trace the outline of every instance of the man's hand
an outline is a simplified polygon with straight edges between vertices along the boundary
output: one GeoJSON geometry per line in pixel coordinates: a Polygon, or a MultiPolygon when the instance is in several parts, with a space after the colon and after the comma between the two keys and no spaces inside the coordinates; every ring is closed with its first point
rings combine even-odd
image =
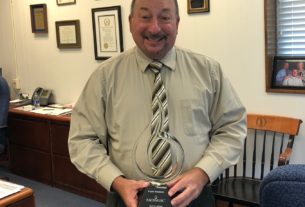
{"type": "Polygon", "coordinates": [[[127,207],[137,207],[138,201],[138,195],[137,197],[138,192],[144,188],[149,186],[150,184],[149,182],[145,181],[138,181],[126,179],[120,176],[116,178],[115,179],[112,184],[112,188],[118,193],[123,200],[124,202],[127,207]]]}
{"type": "Polygon", "coordinates": [[[194,168],[184,173],[168,183],[167,184],[170,188],[168,193],[170,197],[171,197],[177,193],[177,197],[176,195],[171,201],[171,204],[175,207],[184,207],[190,204],[192,200],[193,200],[199,196],[201,192],[205,185],[209,182],[209,178],[205,172],[202,169],[198,168],[194,168]]]}

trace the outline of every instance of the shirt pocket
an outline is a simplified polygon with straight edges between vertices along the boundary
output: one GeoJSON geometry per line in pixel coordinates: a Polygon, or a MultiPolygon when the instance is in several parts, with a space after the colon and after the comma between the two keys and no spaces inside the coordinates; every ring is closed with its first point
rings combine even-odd
{"type": "Polygon", "coordinates": [[[204,104],[202,100],[198,99],[195,99],[191,100],[183,100],[182,103],[182,110],[183,126],[185,135],[192,138],[195,138],[197,142],[202,142],[204,137],[207,137],[208,134],[211,126],[208,115],[207,110],[204,106],[204,104]]]}

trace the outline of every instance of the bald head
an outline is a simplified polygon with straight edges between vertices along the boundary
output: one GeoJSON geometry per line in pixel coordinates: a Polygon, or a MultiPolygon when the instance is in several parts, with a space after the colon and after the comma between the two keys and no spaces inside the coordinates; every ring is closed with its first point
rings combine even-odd
{"type": "MultiPolygon", "coordinates": [[[[179,16],[179,8],[177,0],[173,0],[174,4],[175,2],[176,14],[178,18],[179,16]]],[[[130,10],[130,15],[133,15],[134,7],[136,0],[132,0],[130,10]]]]}

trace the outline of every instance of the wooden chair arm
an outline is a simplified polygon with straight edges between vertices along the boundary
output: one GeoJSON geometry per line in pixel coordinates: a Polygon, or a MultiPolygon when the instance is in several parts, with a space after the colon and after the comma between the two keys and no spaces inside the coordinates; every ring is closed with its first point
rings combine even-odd
{"type": "Polygon", "coordinates": [[[292,153],[292,149],[290,148],[286,148],[284,152],[280,154],[279,159],[278,166],[285,165],[289,164],[289,161],[292,153]]]}

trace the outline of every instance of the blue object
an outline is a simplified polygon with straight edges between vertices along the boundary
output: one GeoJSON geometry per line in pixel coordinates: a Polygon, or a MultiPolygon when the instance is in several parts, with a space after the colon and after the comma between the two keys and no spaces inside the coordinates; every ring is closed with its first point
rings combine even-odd
{"type": "Polygon", "coordinates": [[[276,168],[269,173],[269,174],[265,176],[260,187],[260,206],[263,207],[305,207],[305,165],[297,164],[291,164],[276,168]]]}
{"type": "Polygon", "coordinates": [[[40,97],[39,97],[37,92],[35,92],[32,99],[32,104],[35,110],[36,109],[40,107],[40,97]]]}
{"type": "Polygon", "coordinates": [[[9,88],[6,80],[1,76],[0,77],[0,154],[1,154],[5,151],[7,144],[7,122],[9,105],[9,101],[10,97],[9,88]]]}

